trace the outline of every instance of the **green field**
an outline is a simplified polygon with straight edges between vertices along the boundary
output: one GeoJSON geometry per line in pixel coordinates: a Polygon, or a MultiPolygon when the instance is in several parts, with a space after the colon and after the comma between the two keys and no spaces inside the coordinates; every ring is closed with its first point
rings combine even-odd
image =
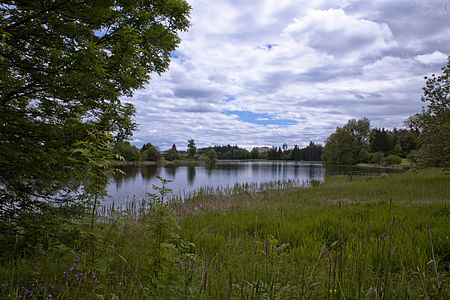
{"type": "Polygon", "coordinates": [[[0,275],[1,297],[47,299],[51,293],[53,299],[298,299],[449,299],[450,236],[450,177],[439,170],[426,170],[419,173],[410,172],[386,176],[367,178],[329,177],[325,183],[314,182],[313,187],[252,193],[244,191],[234,196],[203,196],[188,200],[184,203],[165,205],[157,196],[141,217],[137,217],[137,210],[130,207],[128,212],[107,211],[109,216],[98,219],[93,231],[89,229],[89,220],[76,220],[41,238],[40,247],[32,249],[25,247],[26,242],[18,237],[10,254],[2,256],[0,275]]]}

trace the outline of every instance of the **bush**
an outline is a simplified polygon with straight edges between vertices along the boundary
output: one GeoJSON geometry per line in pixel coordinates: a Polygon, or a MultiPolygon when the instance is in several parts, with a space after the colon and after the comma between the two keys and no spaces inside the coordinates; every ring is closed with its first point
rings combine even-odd
{"type": "Polygon", "coordinates": [[[380,164],[384,157],[384,153],[382,152],[377,152],[373,154],[372,162],[378,164],[380,164]]]}
{"type": "Polygon", "coordinates": [[[178,159],[179,157],[179,152],[178,154],[177,150],[169,149],[171,150],[168,150],[164,156],[165,159],[169,161],[173,161],[178,159]]]}
{"type": "Polygon", "coordinates": [[[400,157],[396,155],[388,155],[384,160],[384,165],[388,166],[392,165],[396,165],[401,164],[401,157],[400,157]]]}

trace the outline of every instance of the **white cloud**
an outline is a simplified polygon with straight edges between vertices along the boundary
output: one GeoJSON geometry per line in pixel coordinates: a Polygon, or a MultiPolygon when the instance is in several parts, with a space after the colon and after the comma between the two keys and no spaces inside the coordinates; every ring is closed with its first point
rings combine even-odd
{"type": "Polygon", "coordinates": [[[352,16],[346,15],[342,9],[330,9],[328,10],[310,10],[307,15],[297,19],[284,30],[284,35],[288,36],[298,42],[305,41],[307,45],[315,49],[337,56],[344,55],[378,55],[383,51],[396,46],[388,25],[358,18],[352,16]]]}
{"type": "Polygon", "coordinates": [[[448,56],[439,51],[435,51],[432,53],[421,55],[416,56],[416,59],[420,62],[424,64],[441,64],[441,65],[445,64],[446,61],[448,56]]]}
{"type": "Polygon", "coordinates": [[[167,72],[160,76],[155,75],[149,85],[129,100],[136,105],[138,129],[135,135],[135,143],[140,144],[148,141],[165,149],[175,143],[179,149],[186,148],[188,138],[194,138],[198,147],[216,144],[237,144],[244,147],[289,144],[306,145],[309,141],[322,142],[339,126],[345,124],[348,119],[368,116],[373,125],[388,128],[402,126],[403,119],[420,109],[421,88],[424,84],[423,76],[438,72],[450,50],[449,26],[444,12],[434,13],[438,6],[435,0],[424,15],[422,6],[412,5],[407,1],[368,1],[338,0],[333,1],[257,0],[242,1],[234,0],[190,0],[193,9],[190,31],[182,34],[182,41],[167,72]],[[261,114],[269,114],[273,120],[292,120],[295,125],[283,126],[254,124],[242,120],[236,115],[224,114],[223,111],[248,111],[261,114]],[[417,22],[411,23],[410,15],[420,17],[417,22]]]}

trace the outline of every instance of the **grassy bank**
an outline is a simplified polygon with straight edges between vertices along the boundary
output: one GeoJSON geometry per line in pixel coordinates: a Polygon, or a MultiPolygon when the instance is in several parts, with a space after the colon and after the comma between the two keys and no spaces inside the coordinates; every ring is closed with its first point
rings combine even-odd
{"type": "Polygon", "coordinates": [[[314,183],[314,187],[257,193],[245,192],[232,196],[207,196],[190,199],[183,204],[164,205],[160,197],[154,197],[143,217],[136,217],[137,212],[110,212],[110,216],[99,220],[94,229],[90,231],[88,221],[80,220],[66,226],[58,235],[65,237],[65,241],[52,243],[52,236],[43,237],[41,249],[25,249],[19,238],[11,254],[2,258],[0,273],[1,297],[8,298],[28,297],[60,299],[184,299],[401,299],[448,299],[450,295],[448,287],[450,259],[449,221],[450,211],[450,176],[432,170],[419,173],[410,172],[375,178],[356,178],[349,182],[348,177],[330,177],[324,184],[314,183]]]}

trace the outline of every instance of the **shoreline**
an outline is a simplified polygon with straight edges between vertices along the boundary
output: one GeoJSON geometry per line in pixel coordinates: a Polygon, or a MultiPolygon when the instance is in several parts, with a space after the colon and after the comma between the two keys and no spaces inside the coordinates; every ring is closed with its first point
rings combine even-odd
{"type": "MultiPolygon", "coordinates": [[[[354,167],[373,168],[392,169],[407,170],[411,168],[411,165],[396,165],[386,166],[377,164],[363,163],[358,164],[354,165],[328,165],[322,161],[302,161],[280,160],[249,159],[225,159],[223,160],[217,160],[216,162],[234,163],[239,162],[295,162],[309,164],[321,164],[325,166],[344,167],[354,167]]],[[[162,160],[160,161],[113,161],[111,162],[113,166],[140,166],[151,165],[162,166],[173,165],[177,166],[196,165],[201,165],[206,163],[202,160],[178,160],[170,161],[162,160]]]]}

